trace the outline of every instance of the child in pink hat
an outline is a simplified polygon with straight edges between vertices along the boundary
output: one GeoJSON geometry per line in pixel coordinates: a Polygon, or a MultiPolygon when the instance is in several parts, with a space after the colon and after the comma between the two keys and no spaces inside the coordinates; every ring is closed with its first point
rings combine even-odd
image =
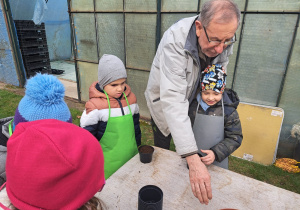
{"type": "Polygon", "coordinates": [[[53,119],[47,119],[29,122],[19,123],[7,144],[7,157],[6,172],[7,176],[6,189],[7,193],[12,205],[18,209],[36,210],[39,209],[77,209],[81,208],[86,209],[101,209],[101,202],[94,195],[103,188],[105,183],[104,172],[104,161],[102,149],[99,143],[95,137],[87,131],[73,124],[53,119]]]}

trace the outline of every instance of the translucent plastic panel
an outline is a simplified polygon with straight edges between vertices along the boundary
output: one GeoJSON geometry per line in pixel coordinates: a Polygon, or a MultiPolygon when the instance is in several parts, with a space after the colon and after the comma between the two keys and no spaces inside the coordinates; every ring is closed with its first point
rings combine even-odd
{"type": "Polygon", "coordinates": [[[296,129],[296,124],[300,124],[300,114],[299,110],[300,104],[300,85],[299,81],[300,75],[300,59],[299,61],[300,55],[300,34],[298,29],[297,37],[294,46],[291,59],[289,65],[280,101],[279,106],[285,110],[285,115],[281,132],[280,140],[279,149],[278,153],[283,157],[287,157],[293,154],[293,150],[291,150],[291,147],[295,146],[298,139],[291,136],[294,124],[296,129]]]}
{"type": "Polygon", "coordinates": [[[179,13],[175,14],[169,13],[171,14],[162,14],[161,17],[161,36],[162,38],[163,34],[168,28],[179,20],[183,18],[195,16],[197,14],[195,13],[179,13]]]}
{"type": "Polygon", "coordinates": [[[300,59],[299,61],[300,55],[300,37],[299,28],[298,30],[297,37],[295,41],[293,50],[287,73],[281,98],[280,102],[279,107],[282,107],[285,111],[285,116],[284,123],[288,124],[291,126],[296,123],[300,122],[300,113],[299,109],[300,105],[300,84],[299,80],[300,76],[300,59]]]}
{"type": "Polygon", "coordinates": [[[95,0],[96,7],[96,11],[123,11],[123,0],[95,0]]]}
{"type": "Polygon", "coordinates": [[[104,54],[111,54],[115,55],[120,58],[123,62],[125,62],[124,41],[124,17],[122,13],[98,13],[97,16],[98,31],[98,35],[99,51],[100,57],[104,54]]]}
{"type": "Polygon", "coordinates": [[[9,0],[9,2],[11,9],[12,15],[14,20],[31,20],[33,17],[35,6],[37,0],[9,0]],[[24,12],[25,11],[27,12],[24,12]]]}
{"type": "Polygon", "coordinates": [[[271,0],[249,0],[247,10],[250,11],[298,11],[299,13],[300,9],[300,1],[298,0],[275,0],[269,1],[271,0]]]}
{"type": "MultiPolygon", "coordinates": [[[[54,60],[69,59],[71,56],[71,50],[72,52],[71,46],[70,23],[66,21],[61,21],[60,24],[46,24],[45,27],[48,46],[48,48],[50,60],[54,60]]],[[[60,21],[58,21],[54,23],[58,23],[60,21]]]]}
{"type": "Polygon", "coordinates": [[[150,119],[150,115],[146,102],[144,94],[148,82],[149,72],[147,71],[143,71],[131,69],[128,69],[127,72],[127,82],[130,86],[133,93],[136,95],[138,104],[139,105],[140,113],[141,116],[150,119]]]}
{"type": "MultiPolygon", "coordinates": [[[[244,11],[245,4],[246,0],[234,0],[234,1],[238,6],[238,8],[242,11],[244,11]]],[[[201,0],[200,3],[200,11],[202,6],[202,5],[209,0],[201,0]]],[[[248,0],[250,1],[252,0],[248,0]]]]}
{"type": "Polygon", "coordinates": [[[72,12],[77,11],[94,11],[94,0],[83,0],[85,1],[79,0],[71,0],[70,7],[71,5],[71,10],[72,12]]]}
{"type": "Polygon", "coordinates": [[[89,88],[92,83],[98,80],[98,65],[96,64],[84,62],[77,62],[77,66],[79,73],[80,80],[80,84],[81,100],[86,101],[88,101],[89,97],[89,88]]]}
{"type": "Polygon", "coordinates": [[[96,36],[95,23],[94,14],[92,13],[85,14],[77,13],[79,14],[74,13],[73,15],[74,19],[74,23],[76,40],[78,59],[87,61],[98,62],[97,49],[96,36]]]}
{"type": "Polygon", "coordinates": [[[126,47],[125,45],[126,53],[126,66],[129,68],[139,69],[150,70],[151,65],[155,54],[155,45],[156,23],[156,14],[125,14],[125,39],[126,47]]]}
{"type": "Polygon", "coordinates": [[[233,48],[233,53],[229,58],[229,63],[227,67],[226,87],[231,89],[233,80],[235,64],[237,56],[238,46],[240,42],[240,38],[241,26],[237,29],[236,33],[236,36],[237,42],[234,43],[233,48]]]}
{"type": "Polygon", "coordinates": [[[162,12],[197,12],[198,2],[198,0],[162,0],[162,4],[161,8],[162,12]]]}
{"type": "Polygon", "coordinates": [[[256,14],[247,14],[246,17],[245,25],[240,54],[236,76],[235,89],[238,93],[242,101],[265,105],[275,106],[285,68],[285,63],[287,58],[296,21],[297,15],[256,14]]]}
{"type": "Polygon", "coordinates": [[[125,3],[125,10],[126,12],[130,11],[139,12],[153,12],[157,11],[157,7],[156,0],[126,0],[125,3]]]}

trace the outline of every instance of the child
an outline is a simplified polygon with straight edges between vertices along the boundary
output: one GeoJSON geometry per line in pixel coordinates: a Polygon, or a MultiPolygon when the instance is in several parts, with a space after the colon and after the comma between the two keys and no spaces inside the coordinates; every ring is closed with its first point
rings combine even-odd
{"type": "Polygon", "coordinates": [[[197,110],[193,125],[193,129],[202,162],[207,165],[213,164],[228,169],[228,156],[234,152],[241,144],[243,138],[241,125],[238,113],[236,109],[239,103],[239,99],[236,93],[230,89],[225,89],[226,81],[226,73],[221,65],[215,64],[217,65],[208,66],[202,73],[201,87],[202,91],[197,96],[198,105],[196,110],[197,110]]]}
{"type": "Polygon", "coordinates": [[[137,104],[136,97],[131,91],[130,87],[125,83],[127,76],[125,67],[122,61],[117,56],[104,54],[99,61],[98,72],[98,82],[94,82],[89,89],[89,101],[86,103],[85,108],[80,120],[80,126],[91,132],[100,142],[103,150],[105,161],[105,177],[106,179],[136,154],[138,153],[137,148],[141,143],[141,132],[139,124],[139,108],[137,104]]]}
{"type": "Polygon", "coordinates": [[[16,110],[14,118],[10,117],[0,119],[0,184],[2,184],[6,181],[5,170],[5,165],[7,148],[6,148],[8,139],[12,134],[15,126],[21,122],[25,122],[37,120],[42,119],[56,119],[72,123],[72,117],[68,107],[64,100],[64,94],[65,90],[63,84],[55,77],[51,75],[43,74],[38,74],[28,80],[25,86],[25,96],[21,100],[16,110]]]}
{"type": "MultiPolygon", "coordinates": [[[[8,151],[7,156],[6,172],[7,174],[6,191],[11,204],[18,209],[88,209],[92,210],[101,209],[101,203],[94,195],[103,188],[105,183],[104,174],[104,161],[102,149],[97,140],[87,131],[73,124],[53,119],[39,120],[18,124],[13,134],[10,138],[7,144],[8,151]]],[[[0,207],[5,206],[0,203],[0,207]]]]}

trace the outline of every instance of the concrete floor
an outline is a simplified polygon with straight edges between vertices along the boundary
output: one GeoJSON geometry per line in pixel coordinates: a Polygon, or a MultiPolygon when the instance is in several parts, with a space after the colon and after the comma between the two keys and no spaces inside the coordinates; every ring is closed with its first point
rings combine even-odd
{"type": "Polygon", "coordinates": [[[51,66],[52,69],[63,70],[64,70],[64,73],[62,74],[52,74],[55,76],[64,84],[65,88],[65,96],[76,99],[78,99],[77,86],[75,69],[75,65],[74,61],[64,60],[60,60],[58,61],[54,61],[50,62],[51,66]]]}

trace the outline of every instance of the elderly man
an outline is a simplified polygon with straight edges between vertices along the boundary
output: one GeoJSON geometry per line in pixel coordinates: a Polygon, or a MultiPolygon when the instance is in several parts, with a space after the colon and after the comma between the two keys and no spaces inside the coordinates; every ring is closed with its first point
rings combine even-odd
{"type": "Polygon", "coordinates": [[[232,53],[233,44],[236,40],[235,33],[239,25],[240,19],[240,11],[235,3],[230,0],[210,0],[203,5],[200,15],[182,19],[173,25],[165,32],[159,45],[151,68],[149,79],[145,95],[147,103],[152,119],[152,124],[154,135],[154,142],[156,146],[169,149],[171,137],[173,138],[176,148],[177,153],[187,160],[189,167],[189,172],[190,182],[194,195],[198,198],[201,203],[207,204],[212,197],[210,177],[206,167],[201,161],[193,132],[190,117],[193,113],[188,113],[193,101],[200,90],[199,83],[201,77],[200,72],[205,69],[208,65],[217,64],[222,65],[226,70],[229,60],[228,58],[232,53]]]}

